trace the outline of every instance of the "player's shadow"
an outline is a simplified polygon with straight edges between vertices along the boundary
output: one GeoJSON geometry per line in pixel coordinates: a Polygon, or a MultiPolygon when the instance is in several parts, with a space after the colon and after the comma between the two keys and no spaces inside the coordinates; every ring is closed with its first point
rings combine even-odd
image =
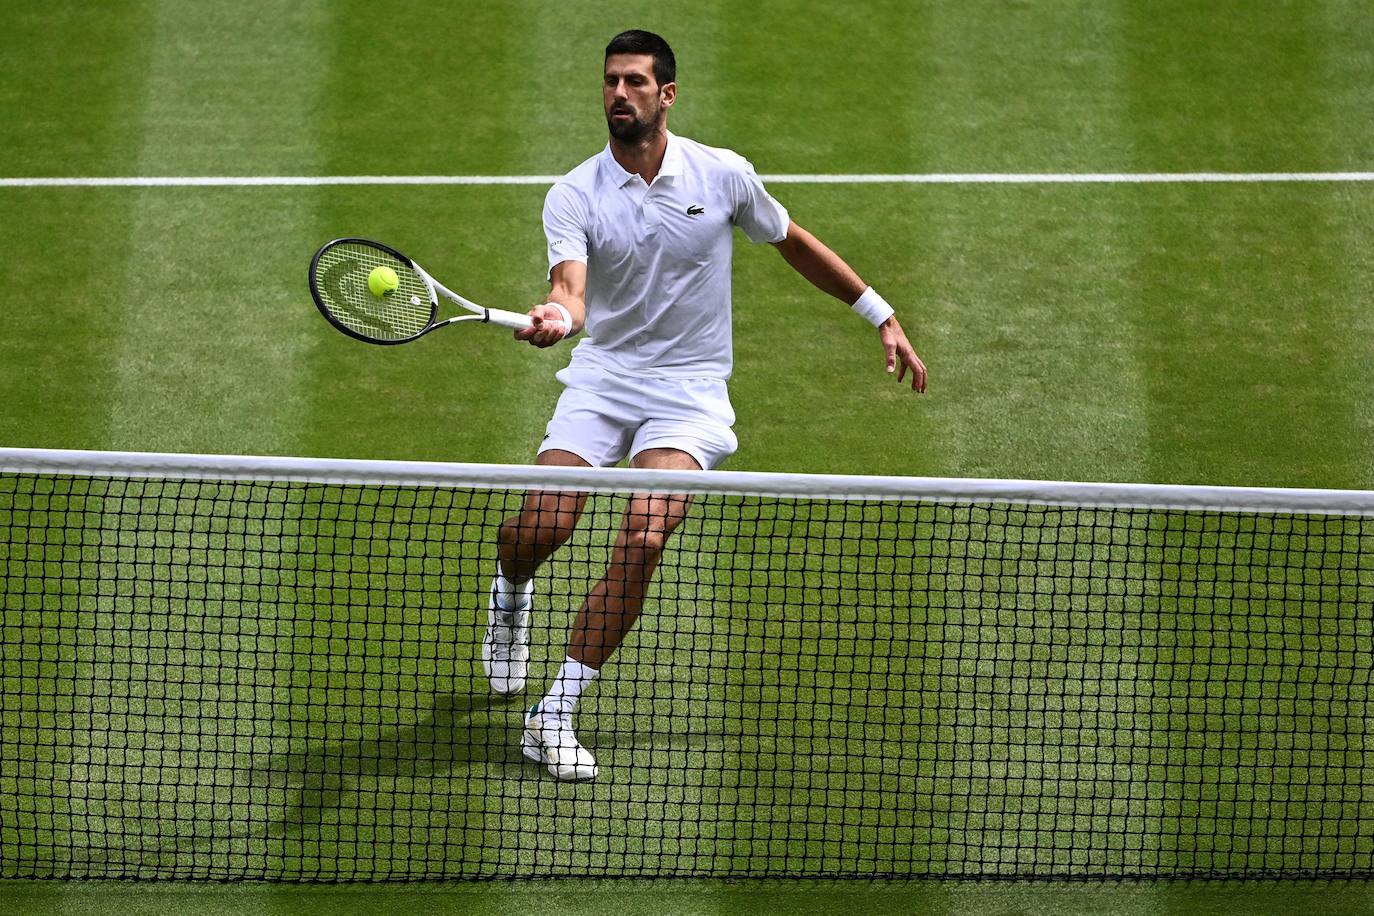
{"type": "Polygon", "coordinates": [[[434,706],[423,720],[364,741],[315,741],[302,751],[276,755],[254,770],[252,784],[258,789],[286,793],[285,815],[269,829],[268,836],[286,836],[326,822],[330,812],[341,810],[352,794],[360,790],[360,782],[376,779],[446,777],[455,767],[497,765],[500,778],[518,777],[523,770],[524,759],[518,748],[523,706],[491,694],[447,694],[436,696],[434,706]]]}

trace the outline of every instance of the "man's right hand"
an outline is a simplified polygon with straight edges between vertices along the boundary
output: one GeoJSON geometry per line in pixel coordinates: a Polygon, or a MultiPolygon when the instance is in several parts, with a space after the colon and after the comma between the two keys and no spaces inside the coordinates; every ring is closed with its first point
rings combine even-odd
{"type": "Polygon", "coordinates": [[[524,340],[540,348],[552,346],[568,335],[571,329],[565,324],[563,315],[558,308],[551,304],[545,303],[533,307],[528,312],[534,323],[532,327],[515,331],[514,335],[517,340],[524,340]]]}

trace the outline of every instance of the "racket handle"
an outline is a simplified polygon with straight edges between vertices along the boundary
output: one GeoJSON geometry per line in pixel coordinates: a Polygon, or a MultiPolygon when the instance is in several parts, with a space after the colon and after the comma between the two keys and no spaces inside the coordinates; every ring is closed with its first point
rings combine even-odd
{"type": "Polygon", "coordinates": [[[531,327],[533,323],[531,318],[527,315],[498,309],[485,309],[485,321],[514,329],[522,329],[531,327]]]}

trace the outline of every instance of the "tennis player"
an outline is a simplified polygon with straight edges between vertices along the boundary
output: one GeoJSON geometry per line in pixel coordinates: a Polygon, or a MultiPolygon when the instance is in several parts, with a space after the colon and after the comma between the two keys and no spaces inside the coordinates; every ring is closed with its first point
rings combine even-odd
{"type": "MultiPolygon", "coordinates": [[[[633,468],[714,469],[737,448],[727,384],[732,365],[731,308],[732,231],[737,226],[755,243],[770,242],[799,274],[873,324],[886,355],[886,369],[901,381],[910,371],[913,391],[925,391],[926,371],[889,305],[836,254],[790,219],[743,157],[669,133],[666,118],[677,97],[674,54],[661,36],[633,29],[616,36],[606,48],[602,91],[609,145],[559,180],[547,194],[543,215],[550,268],[548,301],[529,310],[535,325],[515,336],[543,348],[585,330],[566,367],[556,377],[565,385],[536,460],[539,465],[611,466],[628,457],[633,468]]],[[[605,575],[588,594],[572,626],[566,657],[547,695],[531,707],[525,719],[521,750],[561,780],[589,780],[598,774],[594,756],[576,740],[572,717],[580,697],[621,643],[641,613],[645,594],[669,538],[687,515],[688,497],[638,494],[631,496],[605,575]]],[[[519,513],[501,525],[482,658],[493,691],[510,696],[525,690],[534,573],[572,535],[584,506],[586,494],[530,492],[519,513]]]]}

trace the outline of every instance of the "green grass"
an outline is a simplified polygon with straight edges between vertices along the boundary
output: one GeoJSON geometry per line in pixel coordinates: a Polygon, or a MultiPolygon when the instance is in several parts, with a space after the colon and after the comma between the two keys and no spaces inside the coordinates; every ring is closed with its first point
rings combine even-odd
{"type": "MultiPolygon", "coordinates": [[[[871,332],[797,279],[766,247],[738,246],[736,399],[742,446],[732,468],[1370,487],[1369,320],[1369,189],[1350,185],[991,188],[778,186],[781,200],[895,302],[931,370],[931,394],[921,400],[887,382],[871,332]]],[[[18,445],[527,461],[558,391],[551,374],[565,355],[506,348],[482,331],[451,333],[389,352],[330,337],[306,300],[302,265],[323,238],[364,233],[395,243],[477,300],[516,307],[543,293],[539,188],[7,190],[0,198],[12,332],[0,344],[21,399],[0,416],[0,439],[18,445]],[[45,289],[44,308],[20,306],[45,289]]],[[[1369,120],[1354,116],[1374,66],[1349,5],[1269,4],[1256,11],[1175,4],[1146,15],[1104,4],[972,5],[870,3],[770,38],[748,24],[785,18],[783,11],[707,5],[651,18],[680,45],[683,95],[673,123],[681,132],[741,149],[765,172],[1360,168],[1374,146],[1369,120]],[[848,64],[862,40],[893,51],[907,66],[848,64]]],[[[4,54],[34,79],[22,105],[14,82],[0,133],[4,174],[559,173],[601,144],[594,85],[598,40],[622,21],[590,8],[553,22],[514,3],[457,14],[397,3],[391,18],[433,38],[424,50],[406,45],[406,27],[377,28],[374,5],[284,6],[281,16],[236,23],[169,1],[117,20],[26,11],[4,54]],[[42,56],[87,41],[100,65],[41,69],[42,56]],[[536,76],[521,64],[555,39],[582,49],[542,54],[536,76]]]]}
{"type": "Polygon", "coordinates": [[[1232,913],[1323,916],[1367,911],[1374,901],[1366,884],[1345,882],[1131,882],[1103,885],[916,882],[726,881],[640,881],[602,882],[575,880],[409,886],[190,885],[173,883],[81,882],[68,884],[0,881],[0,900],[14,916],[50,913],[57,909],[78,916],[98,916],[115,908],[132,916],[178,912],[192,914],[230,912],[247,916],[305,916],[345,913],[416,914],[464,913],[505,914],[532,904],[574,916],[613,912],[628,914],[832,913],[847,914],[951,913],[972,916],[1056,916],[1067,913],[1143,916],[1164,913],[1216,916],[1232,913]]]}
{"type": "MultiPolygon", "coordinates": [[[[0,175],[558,174],[604,142],[596,94],[600,47],[617,29],[640,24],[665,33],[679,52],[681,95],[672,124],[681,134],[740,150],[764,173],[1368,170],[1374,162],[1374,39],[1360,3],[865,2],[839,6],[712,2],[687,6],[511,3],[260,3],[251,17],[225,6],[154,1],[26,6],[10,15],[0,57],[0,175]]],[[[1350,183],[1157,186],[774,186],[796,219],[831,244],[894,303],[932,373],[923,399],[885,379],[871,330],[797,279],[768,248],[737,245],[735,398],[741,447],[731,469],[1374,488],[1371,226],[1373,185],[1350,183]]],[[[395,244],[475,300],[515,308],[544,293],[539,188],[0,189],[2,445],[527,462],[554,402],[565,352],[511,348],[486,330],[443,332],[411,347],[367,348],[330,331],[310,305],[303,278],[309,254],[328,237],[362,233],[395,244]]],[[[532,779],[510,750],[511,712],[468,690],[475,613],[402,601],[386,608],[315,601],[269,634],[207,612],[201,633],[170,629],[169,615],[129,618],[116,594],[40,595],[34,608],[23,575],[7,572],[5,683],[40,653],[42,676],[99,699],[106,676],[152,652],[194,652],[186,671],[218,672],[230,637],[269,655],[237,669],[271,679],[218,686],[238,712],[283,688],[296,710],[336,690],[360,690],[348,665],[405,651],[423,682],[354,697],[372,716],[324,734],[309,716],[285,731],[276,709],[261,734],[227,736],[236,753],[273,764],[237,800],[294,798],[297,834],[266,838],[281,848],[313,842],[322,862],[347,826],[329,820],[361,799],[442,799],[430,822],[385,824],[387,841],[444,833],[457,846],[489,835],[511,806],[569,816],[579,791],[635,820],[655,805],[712,814],[741,803],[740,787],[675,785],[562,789],[532,779]],[[94,646],[85,601],[103,624],[129,623],[147,646],[94,646]],[[345,635],[378,652],[327,663],[319,653],[345,635]],[[493,788],[485,804],[468,804],[474,784],[493,788]]],[[[616,724],[597,733],[615,769],[664,749],[694,762],[742,752],[740,736],[703,736],[675,711],[684,698],[629,689],[636,679],[678,663],[673,689],[701,700],[719,696],[717,667],[681,670],[688,643],[727,655],[752,638],[798,646],[853,637],[813,622],[741,624],[669,613],[682,582],[666,580],[664,601],[588,708],[616,724]],[[671,711],[669,732],[621,730],[620,712],[671,711]]],[[[1320,616],[1177,617],[1177,632],[1230,634],[1191,659],[1186,681],[1252,685],[1312,653],[1365,651],[1367,594],[1338,591],[1368,571],[1348,570],[1320,616]]],[[[1156,909],[1275,905],[1280,889],[1167,887],[1139,890],[1035,888],[930,891],[930,907],[1156,909]]],[[[728,683],[724,701],[762,713],[770,692],[842,688],[825,658],[767,683],[728,683]]],[[[699,885],[650,892],[689,910],[783,902],[787,889],[699,885]]],[[[1125,768],[1150,786],[1150,767],[1213,760],[1186,743],[1137,750],[1125,768]]],[[[1307,764],[1340,775],[1364,758],[1336,746],[1345,725],[1320,720],[1331,745],[1303,750],[1307,764]]],[[[731,862],[767,851],[766,839],[688,834],[649,842],[705,842],[731,862]]],[[[1174,798],[1153,809],[1090,811],[1088,833],[1134,828],[1129,816],[1167,816],[1174,798]]],[[[823,832],[787,846],[821,864],[843,860],[843,841],[823,832]]],[[[326,899],[324,892],[246,889],[263,911],[326,899]]],[[[1014,623],[987,612],[964,621],[988,652],[1014,623]]],[[[481,590],[476,558],[447,558],[443,582],[481,590]]],[[[990,667],[989,703],[1029,674],[980,655],[990,667]]],[[[155,798],[157,812],[204,811],[216,796],[155,798]]],[[[70,772],[72,790],[121,793],[124,782],[70,772]]],[[[932,750],[932,773],[987,779],[932,750]]],[[[934,652],[959,630],[910,637],[912,652],[934,652]]],[[[852,741],[861,722],[836,720],[816,740],[852,741]]],[[[1158,644],[1147,660],[1161,685],[1177,680],[1158,644]]],[[[515,888],[451,891],[503,905],[515,888]]],[[[620,849],[560,851],[633,866],[620,849]]],[[[85,889],[17,888],[32,903],[85,889]]],[[[873,909],[901,907],[884,889],[863,886],[873,909]]],[[[1222,715],[1242,715],[1254,697],[1223,695],[1222,715]]],[[[405,854],[426,863],[445,853],[418,840],[405,854]]],[[[556,649],[563,618],[549,618],[540,645],[556,649]]],[[[982,850],[999,862],[1001,836],[985,826],[982,850]]],[[[906,734],[889,721],[874,739],[885,748],[906,734]]],[[[1243,744],[1216,753],[1260,756],[1270,748],[1243,744]]],[[[572,563],[580,576],[596,568],[594,550],[572,563]]],[[[763,785],[749,787],[754,804],[776,804],[763,785]]],[[[945,687],[923,684],[936,711],[945,687]]],[[[530,892],[567,901],[561,885],[530,892]]],[[[7,689],[5,728],[18,727],[7,689]]]]}

